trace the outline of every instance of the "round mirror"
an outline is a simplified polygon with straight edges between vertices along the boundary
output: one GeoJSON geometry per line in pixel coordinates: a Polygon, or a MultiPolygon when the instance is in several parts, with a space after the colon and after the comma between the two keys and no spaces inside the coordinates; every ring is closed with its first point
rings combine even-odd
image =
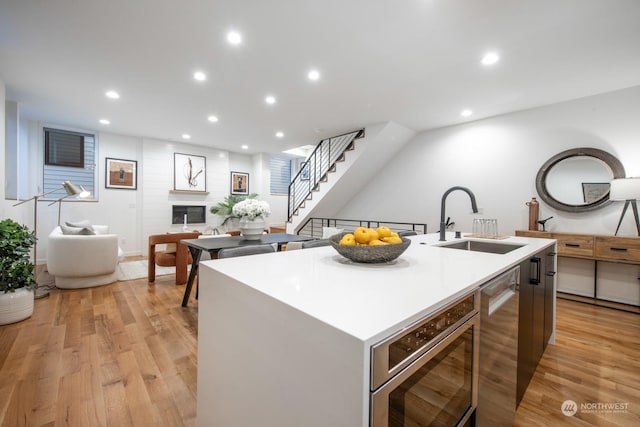
{"type": "Polygon", "coordinates": [[[560,210],[572,212],[584,212],[602,207],[609,203],[609,189],[611,180],[625,177],[624,168],[618,159],[604,151],[592,148],[578,148],[562,152],[548,160],[540,169],[536,178],[536,188],[540,198],[550,206],[560,210]]]}

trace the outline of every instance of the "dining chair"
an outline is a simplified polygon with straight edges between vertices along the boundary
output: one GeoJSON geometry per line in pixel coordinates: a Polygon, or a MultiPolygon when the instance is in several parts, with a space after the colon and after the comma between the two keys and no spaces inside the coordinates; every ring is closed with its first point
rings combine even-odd
{"type": "Polygon", "coordinates": [[[165,267],[172,266],[176,266],[176,285],[182,285],[186,283],[188,277],[187,266],[193,262],[188,248],[179,242],[184,239],[195,239],[199,237],[201,233],[195,232],[168,233],[149,236],[148,255],[148,282],[154,282],[156,274],[156,265],[165,267]],[[165,250],[157,250],[155,245],[165,245],[165,250]]]}
{"type": "Polygon", "coordinates": [[[417,232],[413,230],[406,230],[402,231],[399,231],[398,234],[401,237],[416,236],[417,234],[417,232]]]}
{"type": "Polygon", "coordinates": [[[329,246],[330,244],[329,240],[327,239],[318,239],[314,240],[306,241],[302,242],[302,249],[314,248],[316,247],[329,246]]]}
{"type": "Polygon", "coordinates": [[[276,252],[272,245],[267,244],[265,245],[254,245],[220,249],[218,252],[218,259],[228,258],[242,256],[276,252]]]}

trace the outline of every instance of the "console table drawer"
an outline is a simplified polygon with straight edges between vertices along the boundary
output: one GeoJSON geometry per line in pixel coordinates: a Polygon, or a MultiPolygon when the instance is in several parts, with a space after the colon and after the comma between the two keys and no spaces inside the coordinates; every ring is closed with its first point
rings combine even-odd
{"type": "Polygon", "coordinates": [[[640,262],[640,239],[634,238],[600,236],[596,236],[595,255],[598,258],[616,260],[640,262]]]}
{"type": "Polygon", "coordinates": [[[557,240],[558,255],[566,256],[594,257],[594,236],[592,235],[566,234],[558,233],[553,233],[553,237],[557,240]]]}

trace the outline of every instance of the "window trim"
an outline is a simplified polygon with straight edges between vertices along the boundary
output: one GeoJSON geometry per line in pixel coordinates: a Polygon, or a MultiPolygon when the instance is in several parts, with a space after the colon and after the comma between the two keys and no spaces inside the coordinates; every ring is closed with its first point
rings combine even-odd
{"type": "MultiPolygon", "coordinates": [[[[78,128],[46,122],[38,122],[39,141],[37,158],[40,170],[40,175],[37,181],[41,191],[45,186],[45,170],[46,166],[61,167],[67,166],[46,165],[44,156],[45,152],[44,142],[45,140],[45,130],[50,129],[68,132],[73,132],[81,135],[93,137],[94,153],[94,161],[92,165],[85,162],[84,169],[91,168],[93,177],[93,188],[89,189],[92,195],[84,199],[69,198],[64,201],[82,203],[99,202],[100,174],[99,160],[100,158],[99,142],[100,136],[98,131],[93,129],[78,128]]],[[[43,197],[38,200],[47,201],[54,201],[58,200],[54,193],[43,197]]]]}

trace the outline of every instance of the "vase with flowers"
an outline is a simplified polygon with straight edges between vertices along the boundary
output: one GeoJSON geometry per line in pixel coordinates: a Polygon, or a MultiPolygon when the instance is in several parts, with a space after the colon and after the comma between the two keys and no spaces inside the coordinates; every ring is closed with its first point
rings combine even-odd
{"type": "Polygon", "coordinates": [[[247,240],[259,240],[264,231],[265,225],[265,220],[271,213],[268,202],[255,199],[246,199],[234,205],[233,210],[233,215],[239,219],[239,225],[241,233],[247,240]]]}

